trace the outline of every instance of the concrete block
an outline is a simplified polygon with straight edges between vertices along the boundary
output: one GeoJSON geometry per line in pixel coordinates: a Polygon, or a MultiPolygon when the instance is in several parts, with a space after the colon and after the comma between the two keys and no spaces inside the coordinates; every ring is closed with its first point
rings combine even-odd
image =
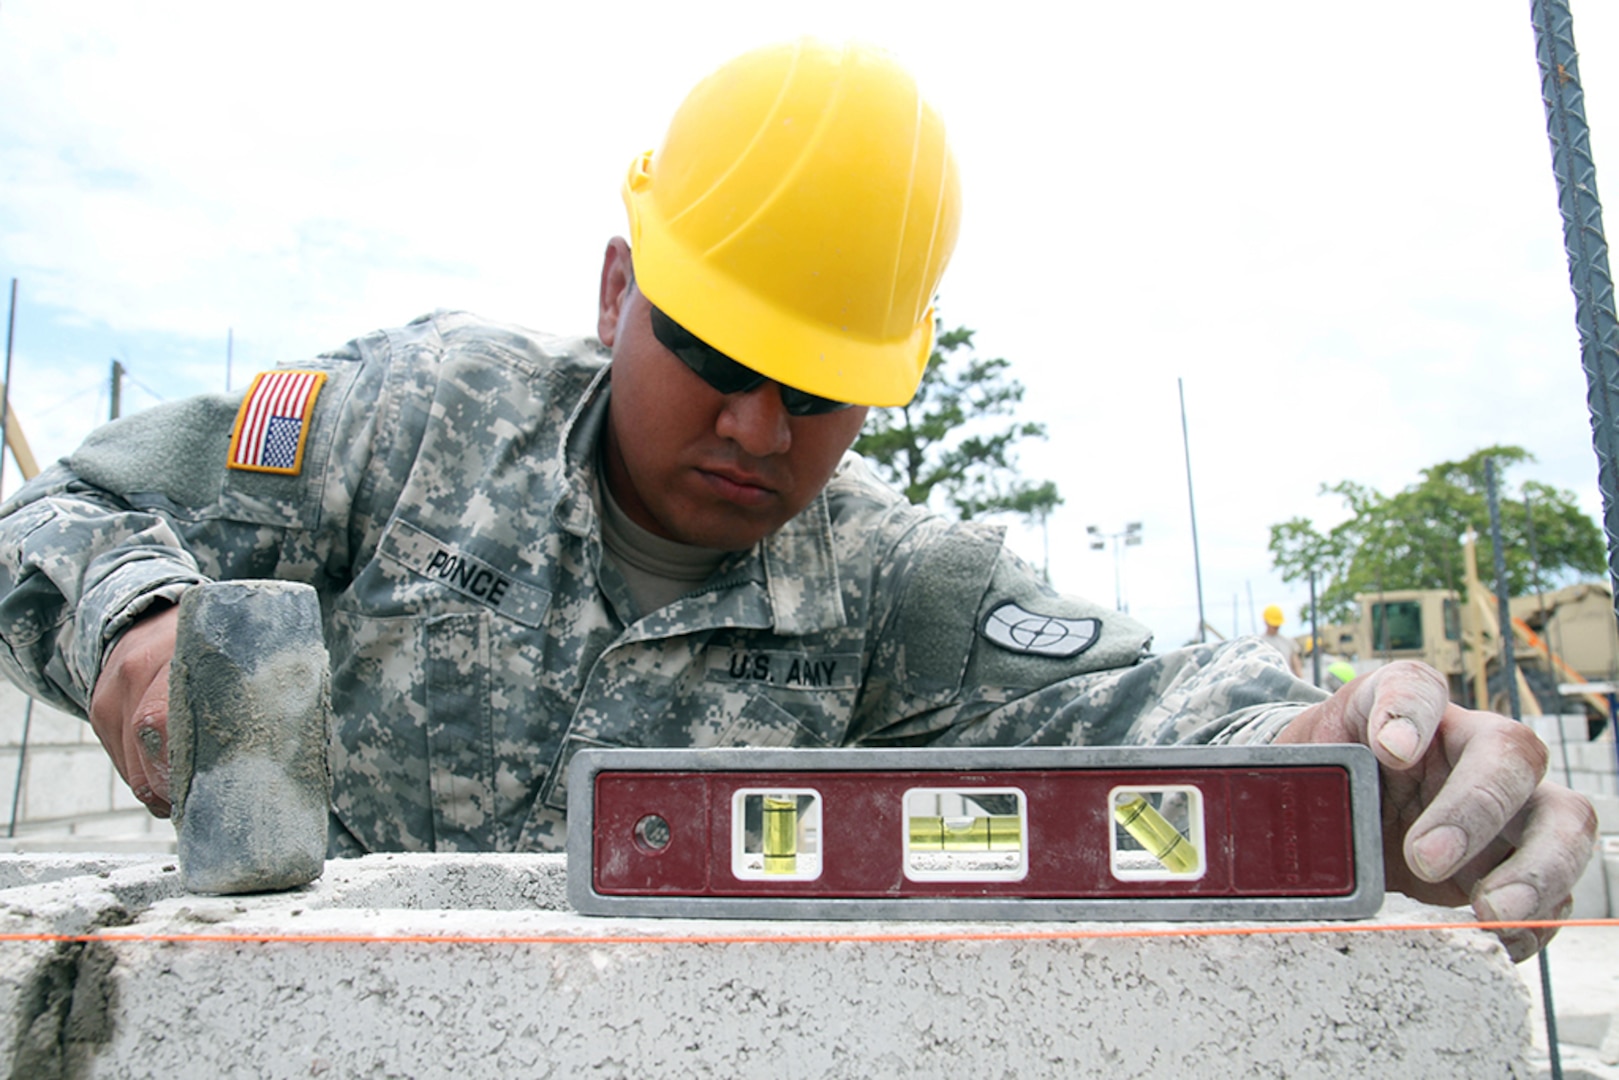
{"type": "Polygon", "coordinates": [[[1619,773],[1619,753],[1616,753],[1614,745],[1611,741],[1595,740],[1584,744],[1584,751],[1589,755],[1588,765],[1595,770],[1612,774],[1619,773]]]}
{"type": "Polygon", "coordinates": [[[1559,1009],[1557,1013],[1557,1027],[1559,1042],[1594,1048],[1601,1047],[1615,1021],[1612,1014],[1575,1011],[1566,1011],[1559,1009]]]}
{"type": "MultiPolygon", "coordinates": [[[[17,783],[18,750],[14,748],[0,749],[0,821],[10,821],[13,794],[17,783]]],[[[17,812],[22,813],[20,804],[17,812]]]]}
{"type": "Polygon", "coordinates": [[[1574,786],[1567,777],[1570,772],[1583,773],[1587,771],[1577,751],[1585,744],[1569,744],[1561,748],[1551,744],[1548,748],[1548,776],[1554,780],[1574,786]]]}
{"type": "Polygon", "coordinates": [[[1590,860],[1576,883],[1572,893],[1573,905],[1571,916],[1578,919],[1607,918],[1612,906],[1604,860],[1599,854],[1590,860]]]}
{"type": "Polygon", "coordinates": [[[83,839],[106,838],[136,838],[154,835],[153,824],[162,825],[165,832],[173,836],[173,826],[167,820],[155,818],[142,806],[136,809],[115,812],[75,821],[70,827],[72,836],[83,839]]]}
{"type": "Polygon", "coordinates": [[[21,739],[27,695],[6,680],[0,680],[0,745],[13,746],[17,745],[21,739]]]}
{"type": "Polygon", "coordinates": [[[1603,838],[1599,857],[1604,866],[1610,903],[1608,917],[1619,918],[1619,837],[1608,836],[1603,838]]]}
{"type": "Polygon", "coordinates": [[[166,836],[161,833],[108,837],[81,837],[54,832],[41,835],[19,834],[17,838],[0,839],[0,853],[23,855],[75,855],[96,856],[125,855],[150,857],[158,853],[172,858],[177,846],[171,832],[166,836]]]}
{"type": "Polygon", "coordinates": [[[25,1076],[50,1051],[70,1076],[353,1075],[897,1077],[932,1076],[1528,1077],[1528,992],[1495,939],[1474,929],[1365,931],[1370,927],[1457,920],[1457,913],[1393,898],[1379,917],[1338,931],[1195,937],[1196,924],[1137,926],[1174,936],[1086,937],[1121,925],[745,922],[587,918],[566,910],[561,856],[394,856],[332,863],[319,881],[289,893],[205,898],[180,893],[171,862],[107,866],[76,878],[52,861],[52,880],[0,892],[0,930],[90,934],[87,944],[0,940],[0,1057],[25,1076]]]}
{"type": "Polygon", "coordinates": [[[144,814],[147,813],[145,806],[134,794],[122,777],[115,775],[111,784],[110,793],[110,806],[113,811],[138,811],[144,814]]]}
{"type": "Polygon", "coordinates": [[[10,684],[0,681],[0,746],[17,746],[21,741],[26,722],[29,746],[76,744],[83,741],[87,735],[93,741],[94,733],[84,720],[57,710],[39,701],[34,703],[31,715],[27,714],[28,696],[10,684]]]}
{"type": "MultiPolygon", "coordinates": [[[[1568,745],[1569,763],[1574,770],[1604,774],[1610,777],[1619,772],[1619,759],[1611,743],[1599,742],[1584,742],[1568,745]]],[[[1561,763],[1554,750],[1552,760],[1554,769],[1560,767],[1561,763]]]]}
{"type": "Polygon", "coordinates": [[[112,785],[116,779],[116,769],[98,744],[30,749],[26,757],[22,815],[25,820],[53,819],[108,811],[112,808],[112,785]]]}
{"type": "Polygon", "coordinates": [[[1619,834],[1619,795],[1587,795],[1596,811],[1598,822],[1598,832],[1605,834],[1619,834]]]}
{"type": "Polygon", "coordinates": [[[1573,790],[1592,798],[1599,796],[1613,796],[1619,793],[1619,779],[1610,772],[1587,770],[1577,770],[1568,775],[1555,762],[1548,772],[1548,778],[1556,782],[1565,784],[1573,790]]]}
{"type": "Polygon", "coordinates": [[[1583,713],[1576,715],[1570,714],[1558,716],[1546,715],[1526,718],[1538,736],[1556,753],[1560,740],[1568,744],[1582,743],[1588,740],[1588,723],[1583,713]]]}
{"type": "Polygon", "coordinates": [[[66,879],[96,876],[114,869],[138,868],[145,872],[149,871],[152,860],[145,856],[27,855],[0,853],[0,891],[9,890],[66,879]]]}

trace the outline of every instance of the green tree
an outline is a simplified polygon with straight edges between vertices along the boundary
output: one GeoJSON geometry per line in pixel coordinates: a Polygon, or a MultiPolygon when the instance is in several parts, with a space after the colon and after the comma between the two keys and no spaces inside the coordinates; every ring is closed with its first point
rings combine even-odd
{"type": "Polygon", "coordinates": [[[1478,533],[1479,571],[1487,582],[1493,577],[1493,548],[1490,542],[1485,460],[1495,457],[1507,580],[1512,596],[1567,579],[1605,574],[1603,538],[1599,526],[1577,508],[1573,494],[1536,481],[1527,481],[1514,493],[1503,478],[1510,467],[1535,461],[1521,446],[1490,446],[1458,462],[1442,462],[1421,471],[1421,480],[1390,496],[1348,480],[1321,489],[1342,498],[1352,516],[1324,533],[1302,516],[1271,526],[1269,547],[1275,568],[1286,581],[1303,581],[1314,569],[1322,618],[1327,622],[1347,621],[1355,615],[1354,595],[1388,589],[1444,588],[1461,591],[1464,574],[1461,538],[1470,528],[1478,533]]]}
{"type": "Polygon", "coordinates": [[[909,405],[872,410],[853,448],[876,464],[880,473],[916,504],[930,504],[936,493],[946,507],[963,519],[1008,512],[1041,523],[1062,500],[1053,481],[1032,483],[1019,477],[1014,447],[1025,438],[1045,438],[1044,424],[1000,420],[1013,415],[1025,392],[1021,382],[1009,376],[1009,362],[1000,358],[982,358],[974,353],[971,328],[940,331],[917,393],[909,405]]]}

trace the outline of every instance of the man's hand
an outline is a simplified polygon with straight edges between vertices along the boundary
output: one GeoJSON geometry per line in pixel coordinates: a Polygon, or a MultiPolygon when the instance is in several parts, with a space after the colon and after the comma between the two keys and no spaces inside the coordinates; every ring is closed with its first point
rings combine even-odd
{"type": "Polygon", "coordinates": [[[90,700],[89,721],[126,783],[156,817],[170,816],[169,760],[166,746],[170,665],[175,649],[178,608],[171,606],[145,616],[128,628],[107,657],[90,700]]]}
{"type": "MultiPolygon", "coordinates": [[[[1327,701],[1306,709],[1280,735],[1276,742],[1359,743],[1369,746],[1381,764],[1383,829],[1387,884],[1425,902],[1454,906],[1469,902],[1482,921],[1550,920],[1565,917],[1572,905],[1571,890],[1593,851],[1597,819],[1589,801],[1561,786],[1541,781],[1547,766],[1547,749],[1528,726],[1496,714],[1464,709],[1449,702],[1445,679],[1426,665],[1397,661],[1352,681],[1327,701]]],[[[1517,929],[1497,931],[1515,961],[1525,960],[1551,939],[1556,930],[1517,929]]]]}

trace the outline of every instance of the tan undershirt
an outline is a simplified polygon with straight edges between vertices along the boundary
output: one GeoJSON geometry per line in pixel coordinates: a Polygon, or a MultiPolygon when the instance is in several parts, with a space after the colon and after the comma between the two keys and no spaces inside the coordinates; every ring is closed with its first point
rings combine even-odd
{"type": "Polygon", "coordinates": [[[641,615],[650,614],[700,585],[708,579],[729,553],[722,551],[684,544],[655,535],[632,521],[615,500],[604,482],[598,486],[602,496],[602,537],[606,556],[620,572],[641,615]]]}

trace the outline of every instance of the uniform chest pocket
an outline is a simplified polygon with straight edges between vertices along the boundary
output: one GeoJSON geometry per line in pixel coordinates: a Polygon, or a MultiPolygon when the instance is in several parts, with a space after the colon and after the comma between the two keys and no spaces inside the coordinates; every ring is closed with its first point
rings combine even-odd
{"type": "Polygon", "coordinates": [[[828,740],[764,694],[756,694],[737,712],[712,745],[716,747],[762,747],[766,748],[808,746],[824,747],[830,745],[828,740]]]}
{"type": "Polygon", "coordinates": [[[489,681],[490,631],[488,618],[479,612],[418,616],[375,617],[337,609],[328,622],[337,727],[333,749],[334,809],[347,828],[370,850],[477,850],[493,846],[496,818],[493,794],[494,771],[489,681]]]}
{"type": "Polygon", "coordinates": [[[328,621],[337,727],[333,750],[334,808],[346,827],[370,850],[509,850],[537,792],[543,763],[554,751],[569,709],[538,685],[532,674],[542,664],[542,651],[534,633],[481,611],[378,617],[338,609],[328,621]]]}

